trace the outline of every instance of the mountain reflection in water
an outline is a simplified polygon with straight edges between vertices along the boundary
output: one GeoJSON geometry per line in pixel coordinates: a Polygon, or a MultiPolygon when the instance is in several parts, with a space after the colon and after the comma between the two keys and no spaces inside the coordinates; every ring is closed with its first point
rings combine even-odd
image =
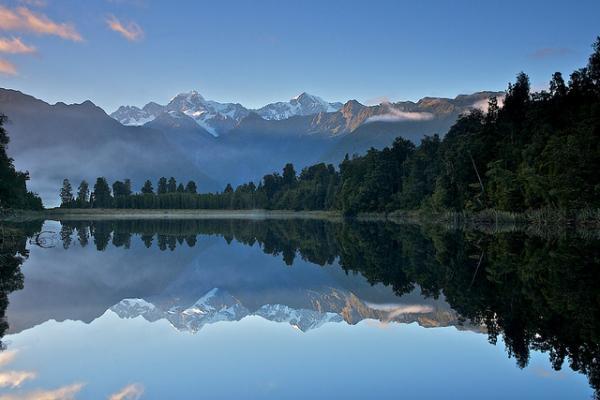
{"type": "Polygon", "coordinates": [[[377,320],[379,324],[415,322],[422,327],[450,327],[484,333],[493,345],[500,339],[520,368],[527,367],[533,350],[547,353],[551,366],[558,370],[567,362],[570,368],[586,375],[594,391],[600,387],[599,360],[600,280],[598,239],[567,233],[547,237],[523,232],[487,233],[370,222],[337,223],[313,220],[122,220],[114,221],[70,221],[6,225],[0,248],[2,287],[0,306],[3,318],[0,333],[17,334],[50,320],[77,320],[90,323],[109,311],[124,319],[140,317],[149,322],[166,321],[177,330],[195,332],[219,321],[237,321],[251,317],[286,323],[305,332],[333,323],[356,324],[363,320],[377,320]],[[28,251],[35,251],[44,267],[29,270],[28,251]]]}

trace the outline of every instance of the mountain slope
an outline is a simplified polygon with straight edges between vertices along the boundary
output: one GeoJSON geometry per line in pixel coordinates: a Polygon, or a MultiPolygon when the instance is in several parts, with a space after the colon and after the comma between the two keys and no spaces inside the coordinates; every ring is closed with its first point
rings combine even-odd
{"type": "Polygon", "coordinates": [[[426,135],[430,136],[436,134],[443,136],[454,123],[460,115],[474,108],[486,108],[488,97],[496,96],[502,99],[504,92],[479,92],[469,95],[459,95],[453,99],[443,98],[424,98],[416,102],[385,103],[375,106],[364,106],[355,101],[347,102],[338,113],[319,115],[313,120],[314,129],[321,131],[335,129],[335,133],[340,135],[340,140],[331,148],[323,154],[322,159],[328,162],[339,163],[345,155],[362,154],[372,147],[379,149],[391,145],[396,137],[402,137],[417,143],[426,135]]]}
{"type": "Polygon", "coordinates": [[[58,191],[63,178],[69,178],[76,188],[80,180],[86,179],[92,186],[97,176],[104,176],[110,181],[118,179],[131,178],[135,189],[139,188],[146,177],[155,181],[161,176],[174,176],[180,179],[196,179],[201,190],[215,190],[220,186],[197,168],[188,156],[171,144],[162,131],[145,127],[126,127],[108,116],[104,111],[89,101],[79,104],[67,105],[63,103],[52,105],[14,90],[0,89],[0,111],[9,117],[8,130],[11,140],[8,150],[18,168],[29,171],[31,176],[30,186],[32,190],[39,193],[47,206],[56,204],[58,200],[58,191]]]}

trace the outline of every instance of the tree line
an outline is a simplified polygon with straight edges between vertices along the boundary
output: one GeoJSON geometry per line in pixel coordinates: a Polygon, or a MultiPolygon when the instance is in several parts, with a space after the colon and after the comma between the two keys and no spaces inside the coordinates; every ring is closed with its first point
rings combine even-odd
{"type": "Polygon", "coordinates": [[[81,181],[75,193],[71,182],[65,178],[60,192],[61,208],[111,208],[134,209],[252,209],[256,208],[273,209],[304,209],[319,210],[333,208],[339,175],[332,165],[319,164],[305,168],[298,177],[292,164],[286,164],[282,175],[277,173],[266,175],[257,187],[253,182],[240,185],[234,189],[229,183],[222,193],[198,193],[198,187],[192,179],[185,184],[177,182],[175,177],[162,177],[158,180],[155,191],[152,181],[146,180],[139,192],[132,192],[131,179],[117,180],[111,186],[104,177],[98,177],[91,191],[87,180],[81,181]]]}
{"type": "Polygon", "coordinates": [[[132,193],[129,180],[114,182],[112,191],[104,178],[98,178],[91,196],[87,197],[87,183],[83,182],[75,198],[72,194],[69,181],[65,180],[61,194],[62,205],[67,207],[238,209],[340,210],[349,215],[361,212],[387,212],[398,210],[427,209],[437,211],[477,211],[488,209],[516,212],[540,208],[575,209],[600,208],[600,87],[600,37],[598,37],[586,67],[573,71],[567,83],[560,72],[553,74],[548,90],[532,93],[528,76],[519,72],[514,83],[509,84],[502,107],[496,97],[490,98],[485,112],[475,108],[462,115],[442,139],[437,135],[424,137],[419,145],[398,137],[391,146],[380,150],[372,149],[362,156],[345,157],[337,170],[333,165],[321,163],[307,167],[297,174],[292,164],[287,164],[281,173],[266,174],[257,185],[251,181],[234,189],[229,183],[223,192],[198,194],[195,183],[177,184],[175,178],[160,178],[155,192],[150,181],[146,182],[139,193],[132,193]]]}
{"type": "Polygon", "coordinates": [[[40,210],[43,208],[41,199],[34,193],[28,191],[26,183],[29,179],[28,172],[17,171],[13,163],[13,159],[8,156],[6,150],[10,140],[6,131],[4,125],[7,120],[6,116],[0,114],[0,210],[5,209],[27,209],[40,210]]]}

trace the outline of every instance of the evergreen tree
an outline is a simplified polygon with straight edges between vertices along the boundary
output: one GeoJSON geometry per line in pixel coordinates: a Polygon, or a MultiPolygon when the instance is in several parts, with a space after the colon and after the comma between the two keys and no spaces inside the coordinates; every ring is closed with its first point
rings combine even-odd
{"type": "Polygon", "coordinates": [[[154,194],[154,190],[152,184],[150,180],[146,180],[142,188],[141,189],[141,193],[144,194],[154,194]]]}
{"type": "Polygon", "coordinates": [[[78,188],[77,199],[77,203],[78,207],[86,207],[88,203],[89,189],[89,185],[86,180],[82,180],[78,188]]]}
{"type": "Polygon", "coordinates": [[[170,177],[167,184],[167,192],[170,193],[175,193],[177,190],[177,183],[175,178],[174,177],[170,177]]]}
{"type": "Polygon", "coordinates": [[[127,196],[127,189],[125,183],[120,181],[115,181],[112,186],[113,194],[115,197],[122,196],[127,196]]]}
{"type": "Polygon", "coordinates": [[[189,181],[186,186],[185,190],[187,193],[196,194],[197,192],[197,187],[195,182],[193,181],[189,181]]]}
{"type": "Polygon", "coordinates": [[[183,193],[185,192],[185,188],[181,182],[177,187],[177,190],[175,190],[179,193],[183,193]]]}
{"type": "Polygon", "coordinates": [[[163,194],[167,193],[167,180],[165,177],[161,177],[158,182],[157,189],[157,194],[163,194]]]}
{"type": "Polygon", "coordinates": [[[124,195],[126,196],[130,196],[132,193],[132,187],[131,180],[128,178],[124,180],[124,195]]]}
{"type": "Polygon", "coordinates": [[[96,182],[94,186],[93,196],[94,200],[93,207],[98,208],[110,208],[112,205],[112,198],[110,188],[107,181],[104,177],[99,177],[96,182]]]}
{"type": "Polygon", "coordinates": [[[549,85],[550,93],[552,96],[559,97],[563,97],[567,95],[567,88],[561,73],[557,72],[553,74],[552,79],[549,85]]]}
{"type": "Polygon", "coordinates": [[[287,164],[286,164],[283,170],[283,184],[289,186],[293,186],[296,182],[297,179],[295,170],[293,164],[289,163],[287,164]]]}
{"type": "Polygon", "coordinates": [[[72,191],[72,187],[68,179],[65,178],[63,181],[62,187],[60,191],[61,205],[61,207],[71,207],[74,200],[72,191]]]}

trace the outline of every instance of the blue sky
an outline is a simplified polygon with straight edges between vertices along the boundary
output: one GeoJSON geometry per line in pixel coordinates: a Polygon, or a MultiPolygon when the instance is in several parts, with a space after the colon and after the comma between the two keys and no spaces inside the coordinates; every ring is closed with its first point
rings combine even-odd
{"type": "Polygon", "coordinates": [[[0,87],[18,89],[52,103],[59,101],[70,103],[89,99],[110,112],[123,104],[142,105],[151,100],[164,104],[177,93],[194,89],[212,100],[239,102],[249,107],[258,107],[269,102],[288,99],[305,90],[334,102],[356,99],[369,105],[384,97],[393,101],[418,99],[425,96],[453,96],[480,90],[503,90],[521,69],[530,75],[534,87],[543,87],[555,70],[567,73],[585,64],[595,37],[600,34],[600,1],[578,1],[576,6],[566,1],[422,1],[210,1],[90,0],[0,0],[0,71],[0,87]],[[31,25],[32,17],[42,22],[31,25]]]}

